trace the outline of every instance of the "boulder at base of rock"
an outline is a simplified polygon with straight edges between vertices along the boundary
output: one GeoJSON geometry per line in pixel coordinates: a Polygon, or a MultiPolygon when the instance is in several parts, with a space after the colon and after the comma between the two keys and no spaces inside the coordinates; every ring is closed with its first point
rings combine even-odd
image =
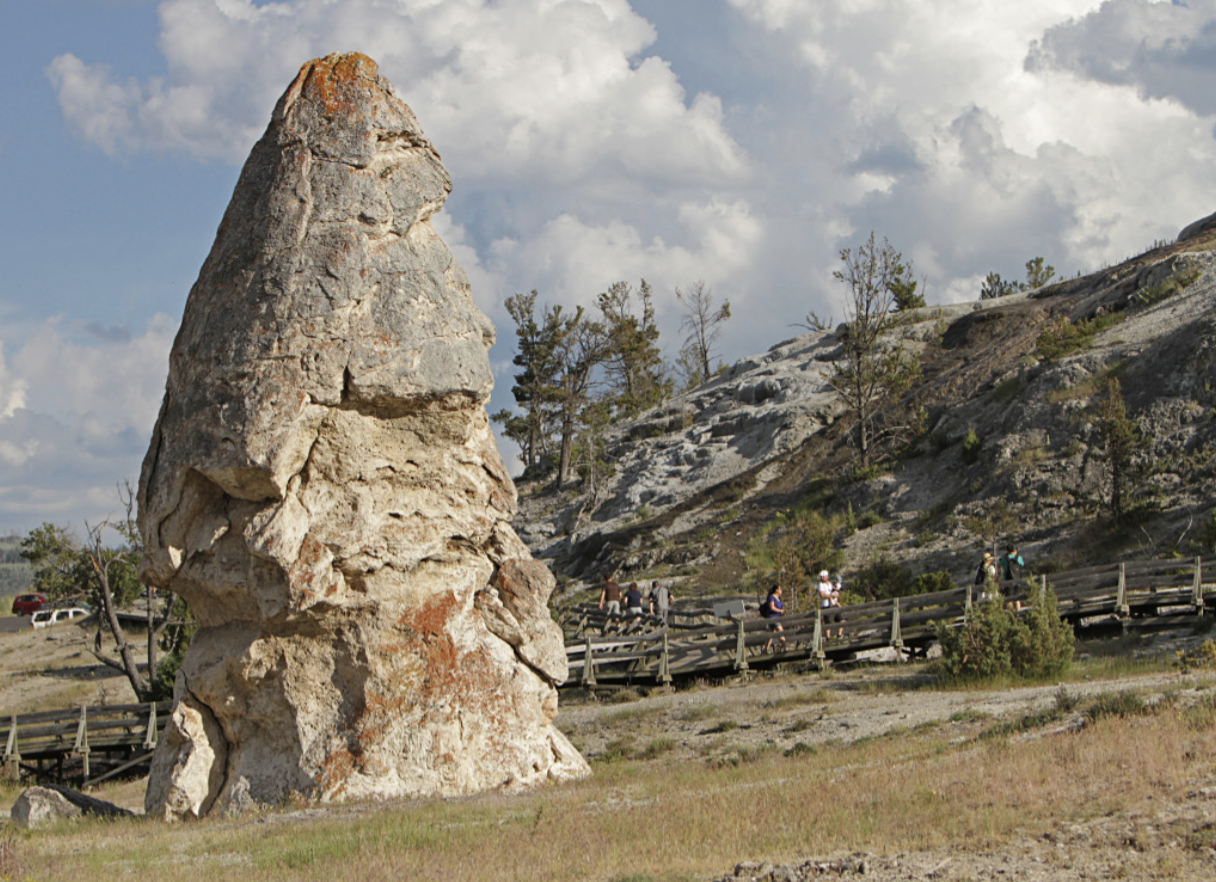
{"type": "Polygon", "coordinates": [[[547,610],[554,577],[529,554],[510,526],[516,507],[515,489],[500,459],[485,411],[492,383],[487,353],[494,329],[472,300],[468,279],[430,224],[451,189],[447,174],[410,110],[366,56],[347,53],[307,63],[285,93],[242,172],[214,245],[190,294],[171,356],[165,397],[141,475],[138,518],[146,549],[144,578],[187,599],[199,625],[178,679],[179,710],[154,759],[146,804],[150,816],[181,817],[281,801],[292,793],[320,799],[452,795],[580,777],[589,769],[552,723],[566,666],[561,634],[547,610]]]}
{"type": "Polygon", "coordinates": [[[71,802],[60,792],[49,788],[36,786],[27,789],[20,794],[10,811],[10,817],[16,825],[25,828],[35,827],[53,820],[77,818],[83,814],[82,809],[71,802]]]}

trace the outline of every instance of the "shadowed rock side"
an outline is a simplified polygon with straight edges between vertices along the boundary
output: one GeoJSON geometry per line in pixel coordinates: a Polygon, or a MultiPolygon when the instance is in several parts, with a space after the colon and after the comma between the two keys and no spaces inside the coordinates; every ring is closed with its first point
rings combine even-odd
{"type": "Polygon", "coordinates": [[[322,798],[452,795],[582,776],[589,769],[552,723],[566,664],[561,635],[546,606],[555,582],[508,526],[517,501],[487,423],[492,325],[473,303],[467,278],[429,222],[450,191],[450,179],[414,117],[368,57],[349,53],[307,63],[279,102],[267,131],[250,155],[208,258],[190,295],[172,352],[166,394],[139,482],[139,523],[146,547],[145,578],[186,598],[200,623],[177,685],[181,700],[154,760],[146,801],[149,814],[171,818],[279,800],[294,791],[322,798]]]}

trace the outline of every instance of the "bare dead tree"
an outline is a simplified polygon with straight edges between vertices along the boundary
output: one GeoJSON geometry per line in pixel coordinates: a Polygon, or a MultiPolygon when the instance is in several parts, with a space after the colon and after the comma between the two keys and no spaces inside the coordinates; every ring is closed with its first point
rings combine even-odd
{"type": "Polygon", "coordinates": [[[675,295],[685,311],[680,327],[687,332],[684,349],[680,352],[681,362],[685,366],[687,386],[692,388],[709,379],[712,375],[711,362],[714,354],[713,347],[721,333],[723,324],[731,317],[730,302],[726,300],[716,307],[711,291],[703,281],[697,280],[686,291],[676,288],[675,295]]]}
{"type": "Polygon", "coordinates": [[[97,581],[98,629],[94,645],[90,652],[101,662],[125,675],[136,694],[142,699],[150,696],[158,664],[158,649],[162,637],[172,621],[173,602],[169,604],[160,618],[156,616],[156,590],[150,585],[143,585],[147,606],[147,676],[142,672],[118,614],[119,601],[132,594],[132,588],[138,584],[138,568],[144,552],[134,520],[134,492],[129,482],[125,482],[118,490],[124,509],[124,517],[118,521],[107,518],[95,525],[86,525],[87,537],[83,551],[97,581]],[[102,652],[102,634],[107,628],[115,641],[116,658],[102,652]],[[106,536],[115,532],[122,541],[116,546],[106,545],[106,536]]]}

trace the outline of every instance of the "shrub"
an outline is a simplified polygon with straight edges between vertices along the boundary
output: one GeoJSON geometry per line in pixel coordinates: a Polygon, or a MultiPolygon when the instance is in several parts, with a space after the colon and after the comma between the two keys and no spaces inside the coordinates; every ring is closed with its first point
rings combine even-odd
{"type": "Polygon", "coordinates": [[[1059,617],[1056,595],[1050,589],[1028,609],[1015,628],[1012,641],[1012,662],[1014,671],[1023,677],[1040,678],[1054,676],[1067,669],[1073,658],[1075,637],[1071,625],[1059,617]]]}
{"type": "Polygon", "coordinates": [[[967,614],[962,624],[956,628],[939,621],[936,626],[942,650],[940,665],[947,676],[956,679],[971,679],[990,678],[1009,674],[1012,669],[1012,637],[1016,624],[1015,616],[1006,609],[999,595],[990,598],[967,614]]]}
{"type": "Polygon", "coordinates": [[[978,460],[982,442],[972,426],[962,440],[962,458],[965,463],[972,464],[978,460]]]}
{"type": "Polygon", "coordinates": [[[1082,328],[1072,322],[1068,318],[1061,316],[1048,323],[1039,334],[1036,344],[1037,353],[1041,359],[1049,361],[1057,359],[1082,347],[1086,341],[1086,336],[1082,328]]]}
{"type": "Polygon", "coordinates": [[[859,529],[867,529],[871,527],[876,526],[882,523],[882,518],[881,514],[874,510],[868,510],[863,514],[858,523],[859,529]]]}
{"type": "Polygon", "coordinates": [[[910,569],[898,564],[885,555],[858,570],[851,579],[851,588],[862,595],[868,600],[881,599],[918,593],[913,590],[914,578],[910,569]]]}
{"type": "Polygon", "coordinates": [[[953,590],[956,586],[950,574],[944,570],[933,573],[925,573],[917,576],[913,582],[911,590],[911,594],[922,594],[953,590]]]}
{"type": "Polygon", "coordinates": [[[1011,675],[1029,678],[1040,678],[1059,674],[1067,668],[1073,658],[1074,640],[1071,626],[1060,618],[1055,594],[1050,590],[1019,619],[1007,608],[999,595],[993,596],[972,610],[958,628],[939,621],[936,627],[942,649],[941,668],[948,677],[959,679],[983,679],[1011,675]]]}

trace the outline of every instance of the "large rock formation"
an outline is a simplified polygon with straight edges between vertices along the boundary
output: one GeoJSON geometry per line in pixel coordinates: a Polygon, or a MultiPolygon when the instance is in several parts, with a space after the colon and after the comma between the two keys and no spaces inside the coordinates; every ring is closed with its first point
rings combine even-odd
{"type": "Polygon", "coordinates": [[[500,460],[484,409],[492,384],[487,354],[494,328],[473,303],[467,278],[429,223],[451,190],[448,176],[412,113],[367,57],[349,53],[307,63],[279,102],[266,133],[252,151],[186,309],[172,352],[165,398],[140,478],[139,523],[146,547],[145,578],[186,598],[200,625],[178,681],[180,703],[155,758],[146,802],[149,813],[168,818],[305,794],[322,798],[447,795],[582,776],[587,764],[551,724],[566,664],[561,635],[547,609],[553,579],[508,525],[517,505],[514,487],[500,460]]]}

